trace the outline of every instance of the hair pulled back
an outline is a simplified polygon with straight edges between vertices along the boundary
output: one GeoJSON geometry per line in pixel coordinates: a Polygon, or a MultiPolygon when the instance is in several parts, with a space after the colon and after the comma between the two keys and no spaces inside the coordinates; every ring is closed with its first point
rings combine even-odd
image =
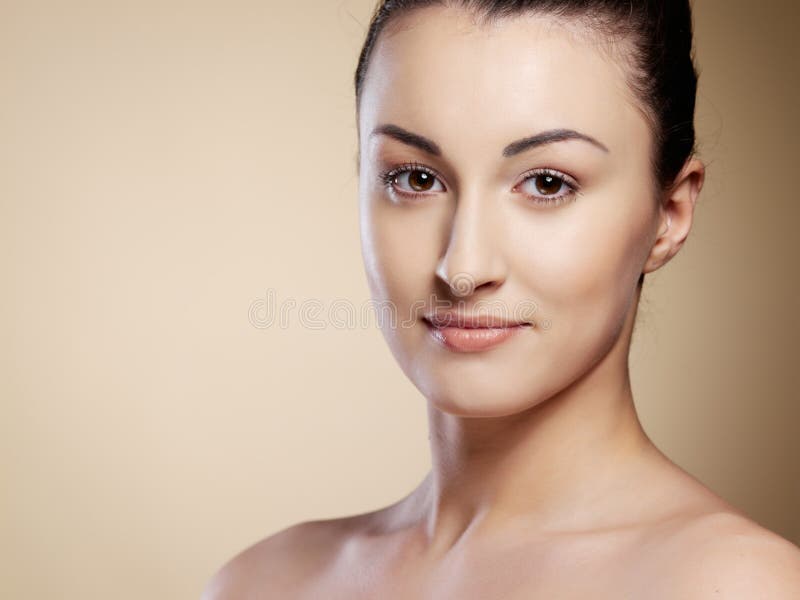
{"type": "Polygon", "coordinates": [[[359,59],[355,75],[356,110],[359,110],[363,86],[373,51],[380,35],[390,22],[414,10],[432,6],[450,6],[467,8],[477,16],[487,21],[530,14],[542,14],[586,24],[590,31],[597,31],[611,40],[631,40],[630,49],[625,58],[629,73],[629,83],[651,128],[653,144],[651,155],[654,181],[657,191],[668,189],[686,162],[695,151],[694,115],[697,85],[697,72],[694,65],[692,46],[693,36],[690,0],[382,0],[374,11],[359,59]]]}

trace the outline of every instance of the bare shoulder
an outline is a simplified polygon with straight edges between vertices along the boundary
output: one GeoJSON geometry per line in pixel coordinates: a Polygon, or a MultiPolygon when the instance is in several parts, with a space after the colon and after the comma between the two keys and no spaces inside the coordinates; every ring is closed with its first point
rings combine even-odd
{"type": "Polygon", "coordinates": [[[348,518],[304,521],[290,526],[273,534],[243,550],[222,565],[206,585],[200,600],[257,600],[277,598],[303,598],[304,589],[317,575],[325,570],[327,564],[334,559],[346,534],[348,518]]]}
{"type": "Polygon", "coordinates": [[[730,600],[767,598],[771,600],[787,600],[800,598],[800,549],[789,541],[736,511],[720,510],[687,519],[665,536],[657,555],[661,561],[659,571],[666,577],[665,586],[671,588],[667,597],[680,597],[688,600],[712,597],[722,597],[730,600]]]}

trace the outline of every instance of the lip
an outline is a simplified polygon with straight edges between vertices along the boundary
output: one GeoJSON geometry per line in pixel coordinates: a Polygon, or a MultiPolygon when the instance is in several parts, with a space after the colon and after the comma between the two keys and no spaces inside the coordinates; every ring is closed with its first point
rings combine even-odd
{"type": "Polygon", "coordinates": [[[477,352],[484,351],[499,345],[533,325],[527,322],[513,322],[486,315],[475,316],[463,315],[445,316],[439,315],[427,317],[423,319],[433,338],[445,347],[456,352],[477,352]]]}
{"type": "Polygon", "coordinates": [[[513,321],[497,316],[486,314],[472,315],[461,313],[451,312],[449,313],[437,313],[425,315],[424,320],[434,327],[441,328],[450,327],[466,329],[489,328],[507,328],[525,325],[531,326],[531,323],[523,321],[513,321]]]}

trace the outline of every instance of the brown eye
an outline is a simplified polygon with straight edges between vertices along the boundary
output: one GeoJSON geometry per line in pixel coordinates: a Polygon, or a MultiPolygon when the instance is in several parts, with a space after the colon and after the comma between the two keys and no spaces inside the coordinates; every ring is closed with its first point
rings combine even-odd
{"type": "Polygon", "coordinates": [[[535,186],[538,192],[544,195],[552,195],[556,194],[562,189],[563,181],[559,178],[549,174],[540,174],[535,177],[535,186]]]}
{"type": "Polygon", "coordinates": [[[515,187],[513,191],[522,191],[531,202],[538,205],[552,207],[571,201],[577,197],[579,187],[577,182],[570,176],[556,171],[541,169],[529,173],[522,183],[515,187]]]}
{"type": "Polygon", "coordinates": [[[386,186],[388,186],[391,192],[408,197],[417,197],[428,196],[434,192],[445,192],[446,190],[442,183],[437,176],[426,168],[418,167],[411,165],[405,165],[380,177],[386,186]]]}
{"type": "Polygon", "coordinates": [[[415,191],[420,192],[429,191],[434,183],[435,179],[432,175],[424,171],[417,170],[409,172],[408,180],[410,185],[415,191]]]}

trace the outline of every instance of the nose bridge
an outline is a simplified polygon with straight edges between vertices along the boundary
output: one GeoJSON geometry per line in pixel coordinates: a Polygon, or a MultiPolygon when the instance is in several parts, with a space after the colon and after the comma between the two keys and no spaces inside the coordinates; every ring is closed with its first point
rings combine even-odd
{"type": "Polygon", "coordinates": [[[437,275],[449,285],[458,295],[467,295],[479,286],[498,281],[504,276],[501,250],[502,232],[496,219],[497,215],[484,193],[475,186],[464,190],[458,195],[454,212],[450,222],[447,243],[437,267],[437,275]]]}

